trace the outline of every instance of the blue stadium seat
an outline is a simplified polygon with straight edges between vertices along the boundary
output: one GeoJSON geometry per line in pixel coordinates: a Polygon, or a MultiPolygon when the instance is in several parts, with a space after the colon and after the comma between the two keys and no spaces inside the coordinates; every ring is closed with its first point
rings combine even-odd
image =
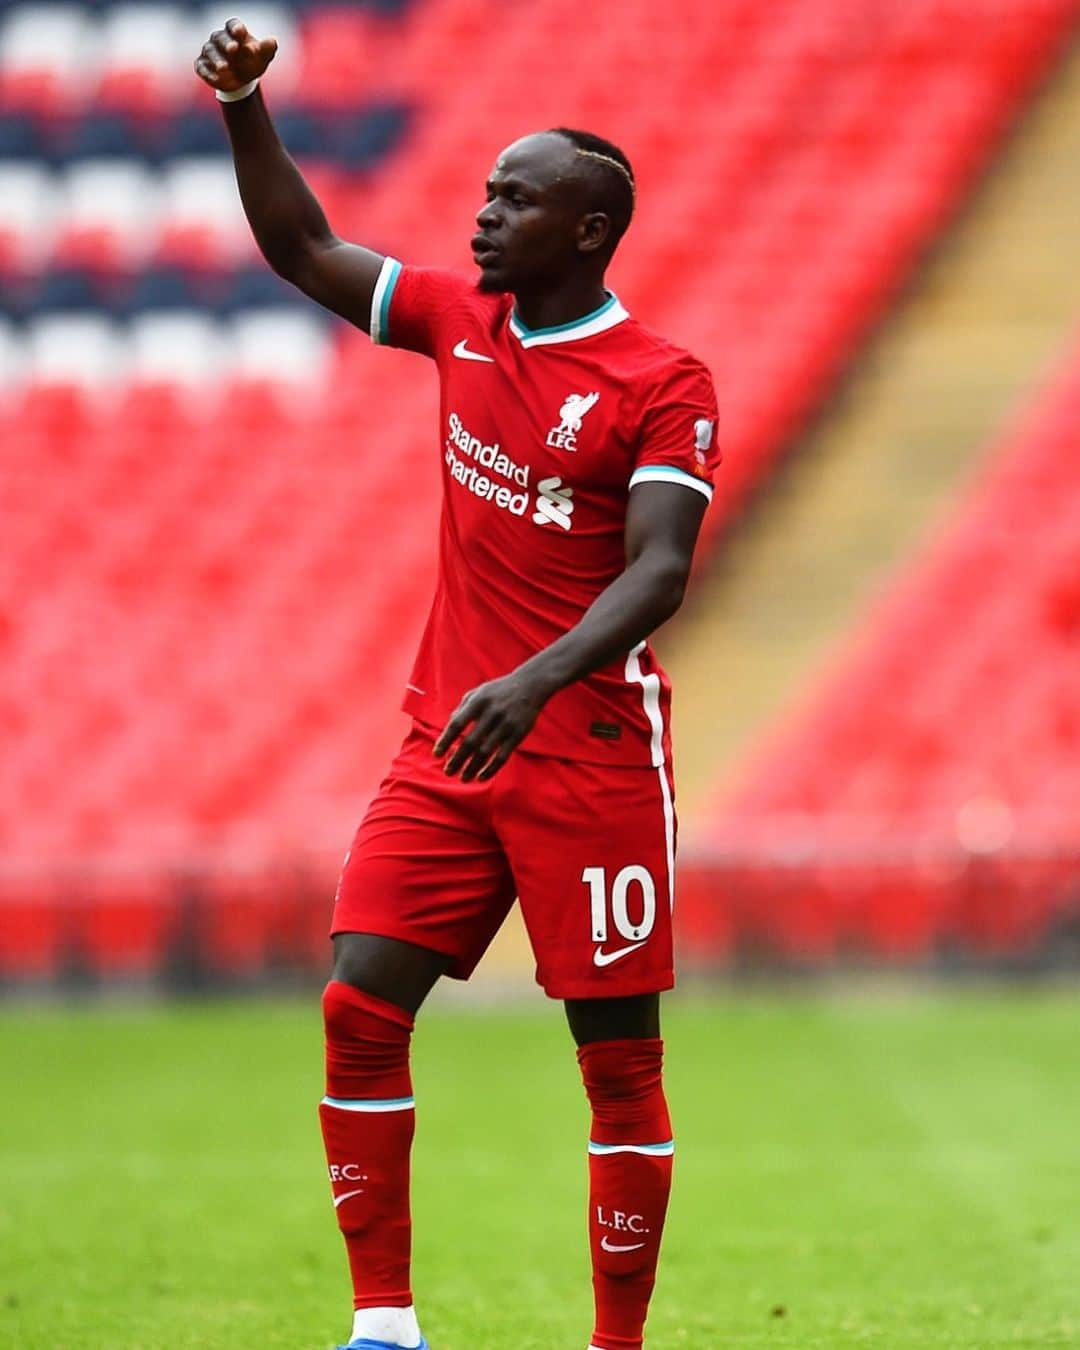
{"type": "Polygon", "coordinates": [[[347,9],[351,11],[364,10],[385,17],[393,17],[401,15],[410,7],[412,0],[293,0],[291,8],[299,14],[310,12],[329,11],[347,9]]]}
{"type": "Polygon", "coordinates": [[[369,107],[361,114],[338,117],[330,124],[329,147],[333,158],[355,170],[369,170],[395,149],[407,130],[411,110],[402,104],[377,104],[369,107]]]}
{"type": "Polygon", "coordinates": [[[95,113],[76,121],[68,134],[59,144],[56,157],[60,162],[84,159],[143,157],[146,147],[133,121],[120,115],[95,113]]]}
{"type": "Polygon", "coordinates": [[[194,110],[166,123],[158,136],[154,152],[159,159],[186,156],[226,155],[228,144],[222,120],[215,107],[211,106],[204,109],[194,110]]]}
{"type": "Polygon", "coordinates": [[[205,306],[205,296],[196,276],[180,268],[161,268],[138,274],[127,290],[123,304],[124,312],[129,315],[149,311],[166,311],[199,309],[205,306]]]}
{"type": "Polygon", "coordinates": [[[0,119],[0,160],[25,160],[48,158],[47,144],[37,120],[24,116],[2,115],[0,119]]]}
{"type": "Polygon", "coordinates": [[[284,109],[274,115],[280,138],[291,154],[299,158],[326,158],[330,153],[329,137],[325,127],[311,114],[295,109],[284,109]]]}
{"type": "Polygon", "coordinates": [[[276,309],[298,305],[310,305],[298,291],[280,278],[266,266],[256,266],[221,278],[215,285],[220,287],[220,294],[212,301],[215,311],[223,315],[230,315],[242,310],[261,309],[272,307],[276,309]]]}
{"type": "Polygon", "coordinates": [[[30,299],[25,281],[18,279],[4,277],[0,286],[0,326],[5,326],[26,316],[29,309],[30,299]]]}
{"type": "Polygon", "coordinates": [[[75,268],[62,268],[44,274],[27,296],[25,312],[35,314],[98,311],[112,308],[110,291],[99,278],[84,270],[75,268]]]}

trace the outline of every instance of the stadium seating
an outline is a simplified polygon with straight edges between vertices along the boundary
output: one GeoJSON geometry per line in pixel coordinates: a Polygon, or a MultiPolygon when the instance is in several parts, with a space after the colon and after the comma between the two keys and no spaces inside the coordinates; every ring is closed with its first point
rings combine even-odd
{"type": "MultiPolygon", "coordinates": [[[[88,946],[67,893],[102,894],[111,875],[167,908],[210,915],[223,880],[303,865],[324,881],[401,730],[393,712],[431,588],[438,483],[431,445],[435,392],[423,367],[303,308],[258,262],[244,224],[212,101],[190,72],[191,56],[226,11],[178,4],[0,4],[0,504],[7,564],[0,572],[1,720],[7,759],[0,786],[0,905],[41,906],[40,970],[88,946]]],[[[639,171],[640,211],[614,276],[631,309],[699,352],[716,370],[726,464],[709,528],[714,539],[810,415],[967,189],[1070,31],[1073,0],[988,0],[975,17],[957,0],[885,0],[853,8],[846,0],[669,0],[530,1],[416,0],[411,4],[250,6],[244,10],[255,32],[273,30],[283,45],[265,90],[337,230],[412,259],[462,264],[484,170],[502,143],[536,125],[584,124],[624,142],[639,171]]],[[[171,924],[153,922],[126,968],[152,964],[171,924]]]]}
{"type": "MultiPolygon", "coordinates": [[[[684,0],[660,10],[642,0],[585,10],[564,0],[543,0],[513,10],[461,0],[427,0],[410,7],[255,4],[247,17],[255,31],[275,31],[282,45],[267,87],[288,142],[314,175],[341,232],[436,262],[463,262],[479,172],[467,170],[517,131],[546,122],[582,122],[616,134],[633,152],[642,186],[639,219],[626,244],[616,280],[631,307],[700,351],[718,372],[727,469],[707,530],[717,533],[816,407],[874,319],[952,209],[1071,26],[1072,0],[993,0],[974,18],[955,0],[850,6],[838,0],[792,0],[767,8],[742,0],[684,0]],[[401,195],[419,180],[440,207],[411,213],[407,238],[401,237],[401,195]],[[627,88],[677,90],[677,115],[667,99],[626,97],[627,88]],[[469,70],[468,91],[452,72],[469,70]]],[[[164,3],[19,4],[0,10],[0,274],[10,313],[33,306],[38,272],[77,266],[127,274],[163,264],[226,272],[253,261],[214,112],[189,68],[189,56],[225,9],[164,3]]]]}
{"type": "Polygon", "coordinates": [[[927,957],[944,944],[959,943],[991,955],[1036,949],[1054,925],[1080,919],[1080,463],[1074,451],[1080,419],[1080,344],[1059,378],[1030,414],[1008,431],[985,473],[951,523],[935,538],[817,689],[762,750],[700,844],[686,921],[702,942],[727,949],[749,943],[803,957],[853,951],[927,957]]]}

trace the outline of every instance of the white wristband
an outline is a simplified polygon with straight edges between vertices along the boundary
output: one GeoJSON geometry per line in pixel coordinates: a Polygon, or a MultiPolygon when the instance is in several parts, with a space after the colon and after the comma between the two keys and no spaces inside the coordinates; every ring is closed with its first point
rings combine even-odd
{"type": "Polygon", "coordinates": [[[216,97],[219,101],[227,103],[240,101],[250,96],[259,85],[259,77],[233,91],[215,90],[216,97]]]}

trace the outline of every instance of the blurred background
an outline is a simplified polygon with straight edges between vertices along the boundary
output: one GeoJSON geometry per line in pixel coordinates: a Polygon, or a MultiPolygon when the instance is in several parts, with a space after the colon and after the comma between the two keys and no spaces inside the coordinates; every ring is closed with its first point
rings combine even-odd
{"type": "MultiPolygon", "coordinates": [[[[432,589],[438,496],[433,370],[332,320],[276,279],[255,253],[241,214],[216,102],[190,71],[202,41],[233,12],[281,46],[263,89],[280,129],[340,234],[414,262],[469,266],[467,247],[486,172],[501,146],[553,123],[583,126],[620,142],[637,168],[640,210],[611,276],[630,311],[706,359],[717,381],[724,462],[686,609],[658,640],[674,682],[683,851],[676,925],[684,971],[710,977],[762,970],[1076,970],[1080,965],[1080,65],[1077,0],[407,0],[347,4],[0,3],[0,989],[279,987],[323,976],[332,890],[343,851],[406,726],[398,702],[432,589]]],[[[515,923],[478,976],[482,988],[529,983],[532,965],[515,923]]]]}

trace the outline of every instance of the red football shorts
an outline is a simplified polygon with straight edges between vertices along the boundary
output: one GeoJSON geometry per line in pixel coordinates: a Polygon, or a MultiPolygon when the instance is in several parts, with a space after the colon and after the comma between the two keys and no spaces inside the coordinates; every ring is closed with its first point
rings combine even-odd
{"type": "Polygon", "coordinates": [[[367,932],[407,941],[452,957],[451,976],[468,978],[518,897],[536,962],[536,981],[554,998],[618,997],[666,990],[674,984],[671,927],[672,875],[676,826],[669,769],[597,765],[516,752],[490,782],[464,784],[433,757],[434,732],[415,722],[353,839],[338,885],[331,932],[367,932]]]}

